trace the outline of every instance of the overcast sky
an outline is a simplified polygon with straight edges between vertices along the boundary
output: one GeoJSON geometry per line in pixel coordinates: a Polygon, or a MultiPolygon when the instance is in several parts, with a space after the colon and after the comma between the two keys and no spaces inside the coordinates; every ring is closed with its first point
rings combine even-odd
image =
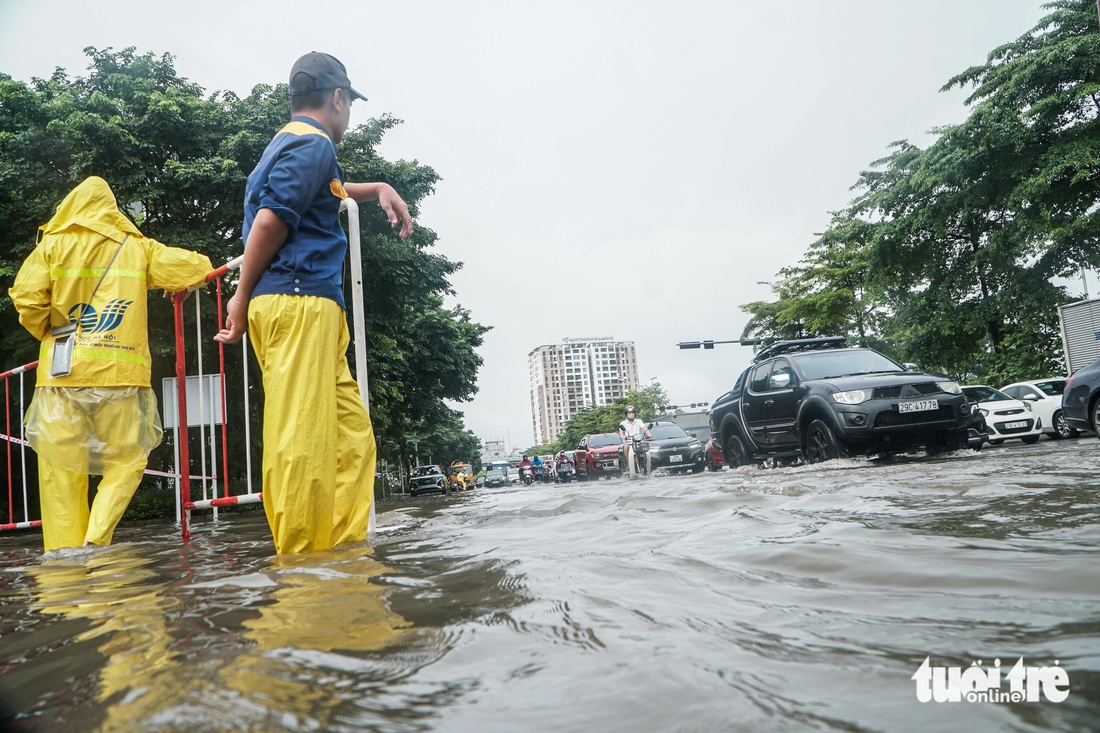
{"type": "Polygon", "coordinates": [[[447,1],[338,4],[285,1],[166,3],[119,1],[69,2],[0,1],[0,71],[25,81],[63,67],[74,77],[87,73],[86,46],[173,54],[178,74],[206,88],[246,94],[254,84],[285,82],[294,59],[311,49],[332,53],[346,64],[353,85],[370,99],[353,107],[352,126],[386,112],[405,121],[384,140],[382,155],[431,165],[444,179],[422,207],[421,223],[439,233],[438,251],[465,266],[453,279],[457,301],[487,326],[478,396],[463,409],[467,425],[484,439],[502,438],[522,450],[533,441],[526,356],[532,349],[570,337],[608,336],[635,342],[643,381],[655,377],[676,404],[714,400],[752,358],[750,349],[734,345],[682,352],[677,341],[738,338],[747,319],[741,304],[771,297],[766,283],[783,267],[796,263],[835,211],[851,201],[857,175],[899,138],[927,146],[930,128],[965,120],[964,92],[938,92],[949,77],[984,61],[989,51],[1029,30],[1044,14],[1039,0],[811,0],[732,2],[590,0],[586,2],[447,1]]]}

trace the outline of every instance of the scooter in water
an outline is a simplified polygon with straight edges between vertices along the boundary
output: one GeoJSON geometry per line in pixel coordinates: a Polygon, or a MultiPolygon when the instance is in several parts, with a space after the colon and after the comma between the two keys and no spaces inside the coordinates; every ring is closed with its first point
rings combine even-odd
{"type": "Polygon", "coordinates": [[[557,481],[561,483],[567,483],[571,481],[573,476],[574,470],[572,464],[568,461],[563,461],[558,464],[557,471],[557,481]]]}
{"type": "Polygon", "coordinates": [[[649,442],[639,436],[635,436],[630,443],[629,458],[625,455],[621,464],[622,468],[622,475],[631,475],[627,462],[628,460],[633,462],[634,468],[633,476],[647,476],[651,471],[651,457],[649,454],[649,442]]]}
{"type": "Polygon", "coordinates": [[[521,478],[524,485],[529,486],[536,482],[550,483],[551,478],[545,466],[542,465],[534,466],[524,467],[521,478]]]}

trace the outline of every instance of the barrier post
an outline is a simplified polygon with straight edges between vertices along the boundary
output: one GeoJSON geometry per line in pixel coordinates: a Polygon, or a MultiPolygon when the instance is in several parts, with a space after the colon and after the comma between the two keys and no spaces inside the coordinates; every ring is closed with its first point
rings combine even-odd
{"type": "Polygon", "coordinates": [[[190,542],[189,511],[184,507],[191,500],[190,493],[189,435],[187,416],[185,352],[184,341],[183,314],[183,301],[187,296],[187,292],[173,294],[176,341],[176,374],[178,386],[177,435],[177,450],[180,462],[180,470],[177,478],[180,506],[181,535],[184,542],[190,542]]]}
{"type": "MultiPolygon", "coordinates": [[[[364,405],[369,417],[370,411],[368,386],[368,368],[366,350],[365,309],[363,287],[363,274],[358,204],[352,198],[348,197],[341,201],[340,211],[346,211],[348,218],[348,232],[353,310],[353,324],[354,350],[356,366],[356,378],[364,405]]],[[[375,527],[375,502],[372,494],[368,525],[368,537],[373,535],[375,527]]],[[[375,477],[371,476],[372,484],[375,477]]]]}

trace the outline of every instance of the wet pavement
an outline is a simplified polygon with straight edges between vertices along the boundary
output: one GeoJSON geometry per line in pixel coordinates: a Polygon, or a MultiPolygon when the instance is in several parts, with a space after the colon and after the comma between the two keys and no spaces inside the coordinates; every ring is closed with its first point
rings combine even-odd
{"type": "Polygon", "coordinates": [[[380,503],[374,544],[295,558],[274,558],[262,513],[197,517],[191,544],[181,545],[174,525],[120,527],[113,547],[41,555],[36,534],[0,537],[0,691],[18,730],[57,731],[908,731],[1097,731],[1100,710],[1100,442],[1092,436],[1073,441],[1004,446],[932,459],[917,455],[884,462],[857,460],[765,470],[749,467],[699,475],[479,490],[445,497],[397,498],[380,503]],[[995,701],[920,702],[925,658],[930,691],[934,673],[984,683],[995,701]],[[1038,680],[1034,700],[1011,701],[1012,669],[1022,658],[1020,670],[1038,680]]]}

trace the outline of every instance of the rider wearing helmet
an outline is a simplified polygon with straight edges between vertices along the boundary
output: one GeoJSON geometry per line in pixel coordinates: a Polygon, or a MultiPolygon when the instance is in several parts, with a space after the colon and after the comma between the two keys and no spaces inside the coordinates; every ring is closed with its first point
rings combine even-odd
{"type": "Polygon", "coordinates": [[[640,438],[643,434],[648,438],[653,437],[642,421],[636,419],[634,405],[628,405],[625,409],[625,419],[619,424],[619,434],[624,443],[623,454],[629,474],[632,478],[635,473],[635,467],[633,458],[635,438],[640,438]]]}
{"type": "Polygon", "coordinates": [[[573,462],[569,456],[566,453],[564,449],[561,449],[558,454],[555,461],[555,472],[560,473],[564,466],[568,465],[572,470],[573,466],[573,462]]]}
{"type": "Polygon", "coordinates": [[[562,448],[556,456],[554,460],[554,476],[558,481],[567,482],[571,479],[575,471],[575,467],[573,462],[562,448]]]}

